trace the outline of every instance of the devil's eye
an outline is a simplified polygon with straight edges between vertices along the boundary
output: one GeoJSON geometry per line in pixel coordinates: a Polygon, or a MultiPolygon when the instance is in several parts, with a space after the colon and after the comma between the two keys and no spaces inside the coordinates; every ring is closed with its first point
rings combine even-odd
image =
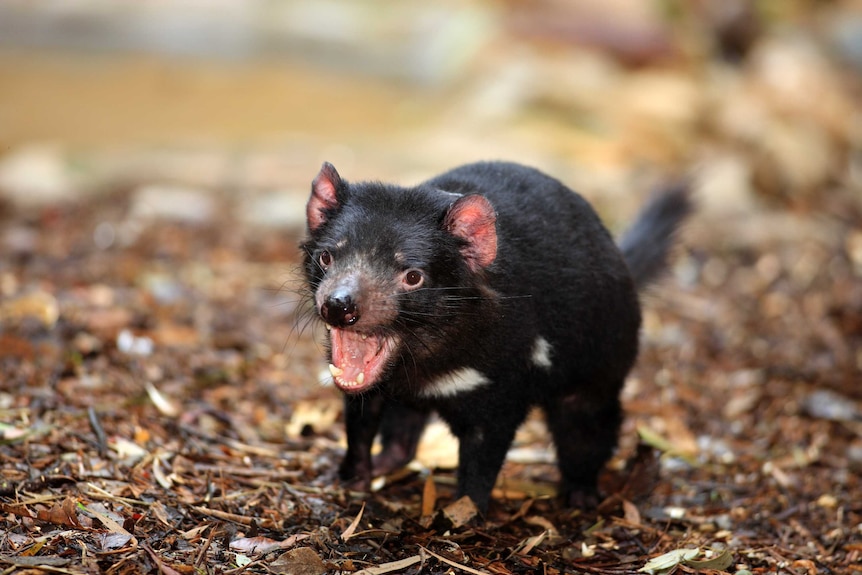
{"type": "Polygon", "coordinates": [[[415,270],[410,270],[405,273],[404,278],[404,282],[407,286],[412,287],[418,287],[424,281],[424,277],[421,271],[415,270]]]}
{"type": "Polygon", "coordinates": [[[319,262],[322,268],[327,269],[331,264],[333,259],[331,254],[327,251],[323,251],[319,257],[319,262]]]}

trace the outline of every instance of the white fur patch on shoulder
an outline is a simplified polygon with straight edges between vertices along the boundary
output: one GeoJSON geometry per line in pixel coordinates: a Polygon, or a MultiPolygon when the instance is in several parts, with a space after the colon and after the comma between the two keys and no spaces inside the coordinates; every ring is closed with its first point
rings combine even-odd
{"type": "Polygon", "coordinates": [[[550,369],[552,366],[551,356],[552,348],[548,341],[544,337],[540,336],[535,339],[533,346],[531,358],[534,365],[546,369],[550,369]]]}
{"type": "Polygon", "coordinates": [[[443,375],[437,378],[431,382],[420,391],[420,395],[426,397],[453,397],[459,394],[471,391],[490,382],[486,376],[474,368],[467,368],[465,367],[443,375]]]}

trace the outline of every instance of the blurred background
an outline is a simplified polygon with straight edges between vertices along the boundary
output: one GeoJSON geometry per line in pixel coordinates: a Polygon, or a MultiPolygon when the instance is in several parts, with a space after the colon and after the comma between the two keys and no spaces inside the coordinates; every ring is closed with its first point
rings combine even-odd
{"type": "MultiPolygon", "coordinates": [[[[380,179],[408,185],[456,165],[480,159],[507,159],[535,165],[589,197],[615,232],[630,220],[657,183],[680,174],[692,177],[698,192],[699,213],[686,231],[686,252],[675,269],[678,287],[690,296],[669,295],[668,309],[709,328],[708,344],[731,355],[738,366],[759,368],[778,359],[839,385],[851,385],[862,366],[862,291],[862,0],[765,0],[485,0],[408,3],[397,0],[192,0],[125,2],[105,0],[6,1],[0,4],[0,295],[12,301],[0,307],[0,323],[34,312],[50,326],[67,310],[75,310],[77,286],[92,284],[95,307],[139,301],[142,320],[124,315],[109,322],[108,338],[126,326],[154,330],[153,305],[191,304],[183,330],[158,334],[157,342],[203,342],[222,329],[228,346],[267,344],[281,358],[296,302],[296,240],[304,231],[304,207],[310,183],[323,160],[332,161],[345,179],[380,179]],[[260,315],[271,315],[276,328],[253,322],[260,315]],[[239,305],[232,325],[223,302],[239,305]],[[207,297],[215,298],[215,309],[199,312],[207,297]],[[43,294],[32,311],[29,293],[43,294]]],[[[645,336],[677,345],[685,336],[653,316],[645,336]]]]}
{"type": "MultiPolygon", "coordinates": [[[[104,0],[4,1],[0,9],[0,193],[16,202],[38,203],[108,188],[117,179],[163,180],[193,186],[229,188],[253,195],[264,191],[305,192],[322,159],[332,161],[347,179],[374,177],[407,183],[474,159],[502,158],[538,165],[600,201],[617,202],[625,218],[632,195],[666,173],[696,173],[707,202],[729,209],[749,209],[756,200],[796,205],[820,204],[829,188],[840,184],[860,188],[862,5],[858,0],[653,0],[563,1],[474,0],[469,2],[406,3],[395,0],[352,2],[345,0],[184,0],[131,3],[104,0]]],[[[278,203],[257,207],[258,218],[295,220],[302,212],[278,203]]]]}

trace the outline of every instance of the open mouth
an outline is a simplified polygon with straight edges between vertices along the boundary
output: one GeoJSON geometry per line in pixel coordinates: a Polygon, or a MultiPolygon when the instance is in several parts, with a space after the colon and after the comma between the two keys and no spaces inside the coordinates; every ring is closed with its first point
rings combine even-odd
{"type": "Polygon", "coordinates": [[[370,388],[378,382],[396,346],[396,338],[375,334],[369,334],[334,327],[329,330],[330,334],[332,362],[329,366],[330,372],[337,387],[346,393],[358,393],[370,388]]]}

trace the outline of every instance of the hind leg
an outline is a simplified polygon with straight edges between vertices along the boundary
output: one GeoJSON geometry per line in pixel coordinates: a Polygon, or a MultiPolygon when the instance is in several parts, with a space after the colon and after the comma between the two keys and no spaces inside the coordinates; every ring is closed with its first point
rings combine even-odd
{"type": "Polygon", "coordinates": [[[570,507],[591,507],[598,504],[597,478],[600,472],[616,448],[622,416],[618,393],[598,399],[580,396],[576,394],[555,398],[544,405],[549,430],[554,438],[562,478],[561,493],[570,507]]]}
{"type": "Polygon", "coordinates": [[[412,407],[392,401],[387,401],[383,414],[380,429],[381,439],[383,448],[381,453],[374,458],[374,471],[376,475],[382,475],[390,473],[403,467],[413,460],[420,440],[430,413],[428,409],[421,409],[412,407]]]}

